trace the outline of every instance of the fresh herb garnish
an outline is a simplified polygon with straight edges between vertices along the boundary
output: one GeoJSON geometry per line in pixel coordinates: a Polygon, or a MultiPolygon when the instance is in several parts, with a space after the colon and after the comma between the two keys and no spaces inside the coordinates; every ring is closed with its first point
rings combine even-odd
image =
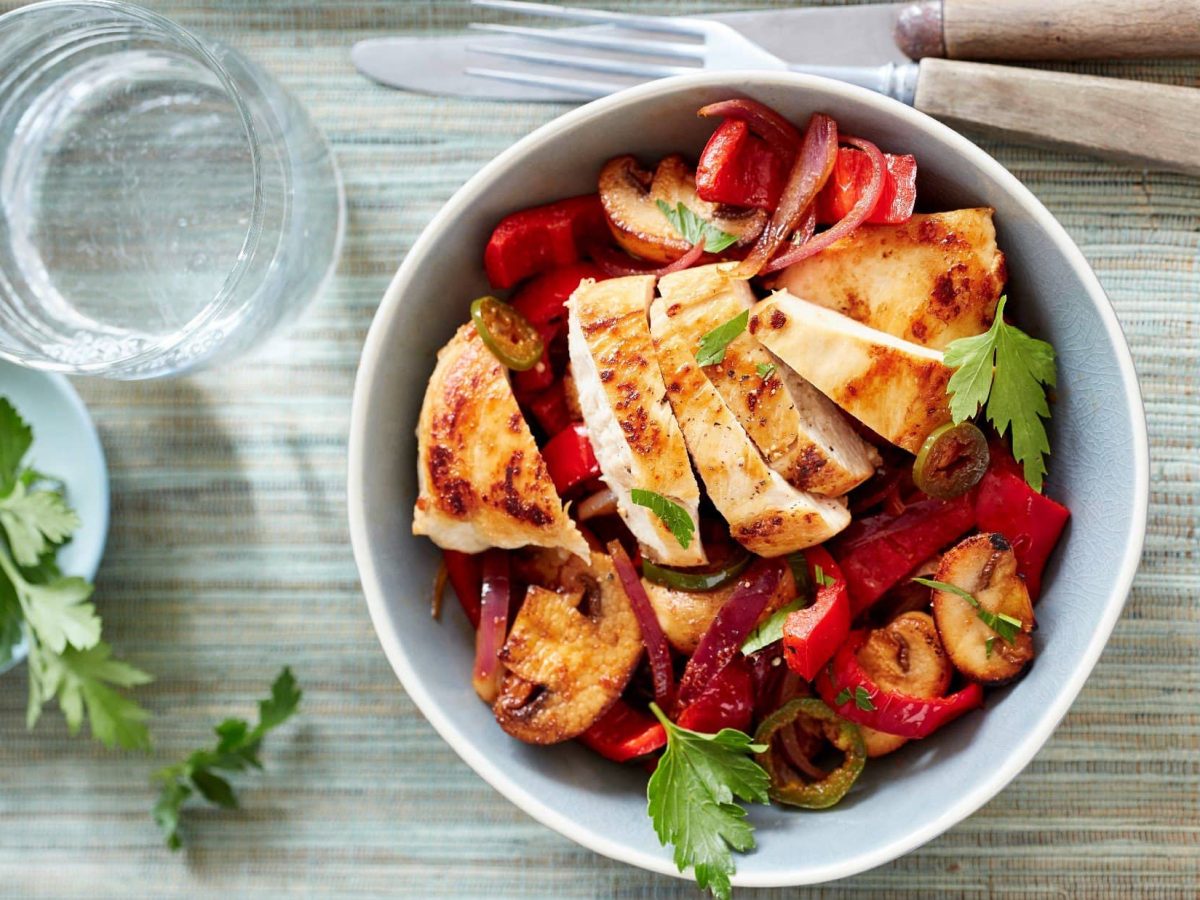
{"type": "Polygon", "coordinates": [[[647,490],[634,488],[630,493],[630,499],[635,504],[647,508],[657,516],[671,532],[682,548],[687,549],[690,545],[696,528],[686,509],[660,494],[647,490]]]}
{"type": "Polygon", "coordinates": [[[740,314],[713,329],[702,336],[696,356],[697,362],[700,366],[706,366],[723,362],[727,345],[745,331],[748,323],[749,315],[749,310],[744,310],[740,314]]]}
{"type": "Polygon", "coordinates": [[[813,569],[814,573],[814,580],[821,586],[830,587],[836,585],[836,580],[825,573],[820,565],[814,565],[813,569]]]}
{"type": "Polygon", "coordinates": [[[761,379],[766,380],[776,371],[776,365],[772,363],[759,363],[756,367],[757,373],[761,379]]]}
{"type": "Polygon", "coordinates": [[[835,697],[835,704],[839,707],[849,702],[853,696],[849,687],[843,687],[835,697]]]}
{"type": "Polygon", "coordinates": [[[800,598],[778,609],[765,621],[756,627],[747,637],[741,647],[741,652],[747,655],[762,649],[782,639],[784,625],[788,616],[793,612],[803,609],[807,604],[804,598],[800,598]]]}
{"type": "Polygon", "coordinates": [[[869,693],[862,685],[855,687],[854,694],[854,701],[857,708],[864,711],[875,711],[876,707],[869,693]]]}
{"type": "Polygon", "coordinates": [[[149,750],[148,712],[116,690],[150,682],[152,676],[112,657],[112,648],[101,640],[101,621],[89,599],[94,588],[82,578],[63,576],[54,561],[58,550],[81,524],[66,501],[62,484],[29,467],[21,465],[32,444],[32,430],[7,399],[0,398],[0,581],[0,660],[8,661],[22,638],[28,640],[29,692],[27,727],[34,728],[46,703],[56,699],[72,735],[77,733],[86,717],[93,736],[107,746],[149,750]]]}
{"type": "Polygon", "coordinates": [[[731,850],[745,852],[755,847],[752,826],[745,821],[746,810],[734,800],[767,804],[770,780],[768,774],[750,755],[767,750],[741,731],[725,728],[715,735],[696,733],[673,724],[653,702],[650,708],[666,730],[668,743],[647,786],[648,812],[661,844],[674,846],[674,861],[681,872],[692,865],[699,888],[711,890],[713,896],[727,900],[732,892],[730,877],[735,871],[731,850]]]}
{"type": "Polygon", "coordinates": [[[235,718],[226,719],[214,728],[218,739],[215,748],[194,751],[182,762],[160,769],[152,778],[162,784],[160,795],[153,809],[153,817],[165,836],[167,846],[174,851],[183,845],[178,829],[182,804],[196,792],[211,803],[224,808],[237,808],[238,802],[232,785],[215,771],[238,772],[250,768],[263,769],[258,754],[262,738],[270,731],[283,723],[295,713],[302,695],[289,667],[285,667],[272,684],[270,698],[258,702],[259,722],[252,730],[246,720],[235,718]]]}
{"type": "Polygon", "coordinates": [[[727,248],[737,241],[737,237],[725,232],[710,222],[700,217],[682,202],[677,203],[673,209],[667,202],[659,199],[656,205],[677,233],[693,246],[703,239],[705,243],[705,249],[711,253],[717,253],[727,248]]]}
{"type": "Polygon", "coordinates": [[[985,658],[990,659],[992,655],[995,640],[995,636],[988,636],[985,641],[985,658]]]}
{"type": "Polygon", "coordinates": [[[974,608],[979,619],[1001,637],[1010,646],[1022,629],[1023,624],[1020,619],[1001,613],[994,613],[983,608],[978,599],[966,591],[954,585],[928,578],[916,577],[911,580],[932,589],[953,593],[966,601],[974,608]]]}
{"type": "Polygon", "coordinates": [[[947,384],[953,421],[959,423],[973,417],[985,406],[987,417],[1002,437],[1011,426],[1013,456],[1023,465],[1025,480],[1036,490],[1041,491],[1046,470],[1045,458],[1051,451],[1043,420],[1051,417],[1045,391],[1056,386],[1055,351],[1049,343],[1034,338],[1004,321],[1006,298],[1002,296],[996,308],[994,323],[985,334],[954,340],[944,350],[944,362],[956,370],[947,384]]]}

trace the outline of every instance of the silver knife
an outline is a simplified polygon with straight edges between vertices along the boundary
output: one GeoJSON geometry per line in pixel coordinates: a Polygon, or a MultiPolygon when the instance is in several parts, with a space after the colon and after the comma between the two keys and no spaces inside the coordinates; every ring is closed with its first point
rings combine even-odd
{"type": "MultiPolygon", "coordinates": [[[[797,8],[705,15],[704,19],[724,22],[779,57],[815,65],[868,65],[909,62],[909,58],[897,47],[894,32],[897,18],[905,3],[879,5],[797,8]]],[[[365,40],[353,45],[350,58],[358,70],[373,80],[392,87],[427,94],[501,100],[582,103],[578,94],[470,76],[465,71],[468,67],[488,65],[488,57],[469,48],[519,46],[520,40],[505,36],[472,34],[447,37],[391,37],[365,40]]],[[[604,26],[578,30],[601,33],[611,30],[604,26]]],[[[648,79],[629,77],[626,84],[632,85],[648,79]]]]}

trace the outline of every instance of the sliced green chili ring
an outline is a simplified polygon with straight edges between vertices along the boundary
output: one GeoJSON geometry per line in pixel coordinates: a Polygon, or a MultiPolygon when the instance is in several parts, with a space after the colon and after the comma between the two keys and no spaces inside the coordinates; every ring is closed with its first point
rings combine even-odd
{"type": "Polygon", "coordinates": [[[941,499],[952,499],[966,493],[980,481],[989,466],[989,453],[986,438],[980,429],[969,422],[956,424],[947,423],[935,430],[928,436],[917,454],[913,469],[913,479],[916,486],[930,496],[941,499]]]}
{"type": "Polygon", "coordinates": [[[642,575],[650,581],[673,589],[696,592],[712,591],[725,585],[737,578],[748,566],[752,558],[749,553],[743,551],[740,555],[733,557],[716,567],[705,570],[687,569],[677,569],[661,566],[645,559],[642,564],[642,575]]]}
{"type": "Polygon", "coordinates": [[[477,330],[484,343],[502,364],[513,370],[524,371],[532,368],[541,359],[544,347],[542,339],[534,327],[512,306],[492,296],[484,296],[473,301],[470,308],[471,316],[477,330]]]}
{"type": "Polygon", "coordinates": [[[794,699],[778,709],[761,723],[755,736],[755,742],[767,745],[769,749],[756,755],[756,760],[768,773],[771,779],[770,796],[778,802],[808,809],[825,809],[833,806],[845,796],[865,768],[866,752],[860,731],[856,725],[840,718],[818,698],[794,699]],[[842,763],[819,781],[812,782],[804,780],[784,761],[778,758],[779,750],[772,745],[772,738],[780,729],[797,724],[810,731],[816,729],[845,756],[842,763]]]}

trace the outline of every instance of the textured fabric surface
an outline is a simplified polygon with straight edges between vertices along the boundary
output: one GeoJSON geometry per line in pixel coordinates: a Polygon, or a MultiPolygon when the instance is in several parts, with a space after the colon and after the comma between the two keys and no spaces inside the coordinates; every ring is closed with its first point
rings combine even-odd
{"type": "MultiPolygon", "coordinates": [[[[406,698],[379,649],[360,593],[345,526],[344,476],[350,396],[360,347],[383,289],[420,230],[455,188],[502,149],[563,109],[539,105],[498,106],[398,94],[361,80],[347,59],[353,40],[388,33],[443,33],[462,27],[472,12],[460,3],[173,0],[149,5],[189,26],[223,38],[269,69],[306,104],[335,147],[345,178],[349,208],[347,242],[336,280],[286,337],[233,368],[147,385],[79,381],[109,454],[114,508],[108,552],[98,577],[97,602],[117,651],[159,677],[138,695],[154,712],[154,755],[117,754],[68,736],[56,712],[29,735],[24,728],[25,673],[20,669],[0,681],[0,896],[341,895],[623,897],[695,896],[691,886],[595,856],[529,819],[474,775],[439,738],[406,698]],[[306,693],[302,715],[265,746],[266,773],[240,778],[242,811],[189,811],[184,853],[167,853],[150,818],[149,771],[208,740],[210,726],[227,714],[246,714],[282,664],[291,663],[306,693]]],[[[1150,524],[1143,564],[1125,612],[1091,680],[1052,739],[1015,783],[971,818],[911,855],[813,894],[1148,896],[1194,896],[1200,877],[1200,565],[1197,553],[1200,483],[1200,179],[1125,169],[1064,154],[984,141],[985,145],[1041,198],[1079,243],[1112,298],[1132,347],[1146,401],[1152,456],[1150,524]]],[[[1200,73],[1195,63],[1130,63],[1077,69],[1196,86],[1200,73]]],[[[609,3],[658,13],[746,8],[753,3],[609,3]]],[[[785,896],[796,892],[742,891],[739,896],[785,896]]]]}

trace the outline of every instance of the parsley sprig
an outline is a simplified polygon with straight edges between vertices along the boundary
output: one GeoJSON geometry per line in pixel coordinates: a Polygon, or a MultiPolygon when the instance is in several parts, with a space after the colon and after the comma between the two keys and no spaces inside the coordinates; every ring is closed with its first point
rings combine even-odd
{"type": "Polygon", "coordinates": [[[745,852],[754,848],[753,827],[745,821],[746,810],[734,800],[768,804],[769,775],[749,754],[763,752],[767,747],[753,743],[748,735],[733,729],[723,729],[715,735],[690,731],[671,722],[653,702],[649,707],[666,729],[668,744],[647,784],[648,812],[661,843],[674,845],[674,860],[680,871],[693,866],[698,887],[711,890],[714,897],[728,900],[732,891],[730,877],[735,871],[731,851],[745,852]]]}
{"type": "MultiPolygon", "coordinates": [[[[912,581],[932,589],[952,593],[967,601],[976,611],[978,618],[1004,640],[1007,644],[1012,645],[1022,629],[1023,624],[1020,619],[1003,613],[995,613],[983,608],[979,600],[967,591],[954,585],[933,579],[915,576],[912,581]]],[[[987,649],[990,658],[991,646],[989,642],[987,649]]]]}
{"type": "Polygon", "coordinates": [[[693,246],[703,239],[705,243],[705,249],[711,253],[717,253],[727,248],[737,241],[737,237],[727,233],[712,223],[702,218],[680,201],[673,207],[660,198],[656,202],[659,209],[677,233],[686,241],[693,246]]]}
{"type": "Polygon", "coordinates": [[[232,785],[216,772],[240,772],[249,768],[262,769],[259,753],[262,739],[270,731],[287,721],[297,710],[302,694],[289,667],[285,667],[272,684],[270,697],[258,702],[259,722],[253,729],[245,719],[228,718],[216,726],[217,744],[211,749],[196,750],[181,762],[161,769],[152,777],[161,784],[160,796],[153,809],[153,817],[164,834],[167,846],[174,851],[183,846],[179,830],[180,811],[185,801],[195,793],[221,808],[237,808],[238,802],[232,785]]]}
{"type": "Polygon", "coordinates": [[[686,509],[668,498],[653,491],[635,488],[630,491],[630,499],[636,505],[647,508],[658,517],[671,532],[682,548],[687,549],[692,541],[695,530],[695,525],[686,509]]]}
{"type": "Polygon", "coordinates": [[[807,607],[807,599],[802,597],[776,610],[772,615],[751,631],[741,646],[741,653],[748,655],[764,648],[782,639],[784,626],[788,617],[791,613],[807,607]]]}
{"type": "Polygon", "coordinates": [[[749,310],[747,309],[731,319],[702,335],[696,355],[697,362],[701,367],[720,363],[724,361],[727,346],[736,338],[746,330],[749,318],[749,310]]]}
{"type": "Polygon", "coordinates": [[[101,619],[90,601],[93,587],[83,578],[63,576],[56,563],[57,552],[81,523],[66,501],[62,484],[22,463],[33,442],[32,430],[6,398],[0,398],[0,639],[0,661],[10,660],[18,643],[25,638],[29,649],[29,696],[26,726],[33,729],[47,703],[56,699],[72,735],[78,733],[86,718],[93,736],[110,748],[149,749],[148,712],[117,690],[151,682],[151,675],[112,657],[112,648],[101,640],[101,619]]]}
{"type": "Polygon", "coordinates": [[[1013,455],[1023,465],[1025,480],[1036,490],[1041,491],[1046,470],[1045,456],[1051,453],[1043,419],[1051,417],[1045,391],[1056,386],[1055,351],[1049,343],[1034,338],[1004,321],[1006,298],[1002,296],[998,303],[993,324],[985,334],[954,340],[944,350],[944,363],[956,370],[947,383],[951,416],[956,424],[974,417],[982,407],[1001,437],[1011,428],[1013,455]]]}

